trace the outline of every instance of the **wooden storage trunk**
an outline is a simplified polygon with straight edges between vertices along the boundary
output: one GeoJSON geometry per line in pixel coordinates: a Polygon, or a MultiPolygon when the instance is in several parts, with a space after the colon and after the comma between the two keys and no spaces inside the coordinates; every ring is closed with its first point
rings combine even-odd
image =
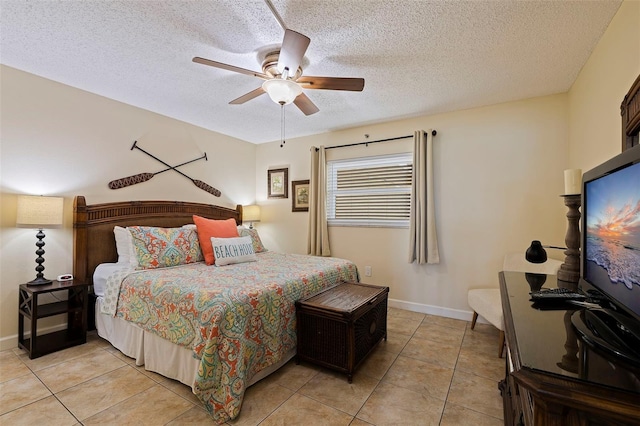
{"type": "Polygon", "coordinates": [[[297,312],[297,361],[304,360],[347,373],[349,382],[352,382],[353,372],[381,339],[387,337],[387,305],[389,288],[358,283],[343,283],[296,302],[297,312]]]}

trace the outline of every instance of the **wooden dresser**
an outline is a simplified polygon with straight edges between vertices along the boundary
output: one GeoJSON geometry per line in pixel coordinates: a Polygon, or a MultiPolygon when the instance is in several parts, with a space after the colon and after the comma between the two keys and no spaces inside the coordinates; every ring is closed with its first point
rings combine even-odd
{"type": "Polygon", "coordinates": [[[622,151],[623,151],[639,144],[640,142],[640,76],[639,74],[635,81],[627,94],[624,98],[620,108],[621,109],[622,123],[622,151]]]}
{"type": "Polygon", "coordinates": [[[550,288],[559,286],[556,276],[513,272],[502,272],[499,274],[507,349],[506,366],[506,377],[500,384],[504,405],[505,424],[546,426],[563,425],[640,425],[640,366],[629,366],[583,343],[576,334],[571,323],[571,317],[576,311],[572,309],[539,310],[532,307],[529,299],[530,283],[538,279],[546,279],[544,286],[550,288]]]}

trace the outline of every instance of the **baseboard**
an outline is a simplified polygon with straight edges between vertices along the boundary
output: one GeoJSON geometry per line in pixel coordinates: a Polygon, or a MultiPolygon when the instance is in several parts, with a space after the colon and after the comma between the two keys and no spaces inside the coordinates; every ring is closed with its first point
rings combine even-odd
{"type": "MultiPolygon", "coordinates": [[[[388,302],[389,307],[397,308],[420,313],[445,317],[467,321],[472,321],[473,312],[417,303],[393,299],[389,299],[388,302]]],[[[0,338],[0,350],[8,350],[18,347],[18,337],[16,333],[15,335],[0,338]]],[[[59,325],[48,327],[38,331],[43,334],[66,329],[67,324],[59,324],[59,325]]],[[[489,324],[482,317],[478,317],[478,322],[489,324]]],[[[29,337],[31,333],[25,333],[25,337],[29,337]]]]}
{"type": "MultiPolygon", "coordinates": [[[[426,314],[439,316],[467,321],[471,321],[473,316],[473,312],[448,308],[405,301],[394,299],[389,299],[387,304],[391,307],[426,314]]],[[[481,317],[478,317],[478,323],[489,323],[481,317]]]]}
{"type": "MultiPolygon", "coordinates": [[[[8,350],[13,349],[18,347],[18,334],[13,335],[0,338],[0,351],[8,350]]],[[[38,335],[67,329],[67,323],[63,323],[52,326],[43,328],[38,330],[38,335]]],[[[25,332],[25,338],[30,338],[30,332],[25,332]]]]}

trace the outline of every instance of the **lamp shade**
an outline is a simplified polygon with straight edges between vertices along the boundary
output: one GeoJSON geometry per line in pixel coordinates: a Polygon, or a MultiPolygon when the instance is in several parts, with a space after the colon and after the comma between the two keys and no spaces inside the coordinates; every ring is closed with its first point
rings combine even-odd
{"type": "Polygon", "coordinates": [[[243,211],[242,209],[243,216],[242,218],[243,222],[259,222],[260,220],[260,207],[257,205],[249,205],[247,206],[243,206],[243,211]]]}
{"type": "Polygon", "coordinates": [[[18,197],[17,204],[17,215],[16,222],[18,226],[41,228],[54,227],[62,225],[63,221],[63,197],[29,196],[23,195],[18,197]]]}
{"type": "Polygon", "coordinates": [[[547,261],[547,254],[540,241],[534,240],[531,244],[529,248],[526,250],[525,257],[528,262],[535,263],[543,263],[547,261]]]}
{"type": "Polygon", "coordinates": [[[265,90],[273,101],[281,105],[287,105],[293,102],[297,96],[302,93],[302,89],[299,84],[295,83],[294,81],[281,79],[266,80],[262,85],[263,90],[265,90]]]}

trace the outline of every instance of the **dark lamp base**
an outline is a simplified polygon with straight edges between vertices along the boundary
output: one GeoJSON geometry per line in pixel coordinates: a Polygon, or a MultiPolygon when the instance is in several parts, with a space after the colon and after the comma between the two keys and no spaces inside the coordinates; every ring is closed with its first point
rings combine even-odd
{"type": "Polygon", "coordinates": [[[37,277],[37,278],[27,283],[25,283],[29,286],[34,286],[51,284],[52,282],[52,280],[47,279],[43,277],[37,277]]]}
{"type": "Polygon", "coordinates": [[[45,235],[42,229],[39,229],[36,235],[38,240],[36,243],[37,249],[35,253],[39,256],[35,260],[37,264],[35,269],[37,273],[35,279],[27,283],[28,286],[34,286],[51,284],[53,280],[45,279],[43,272],[46,268],[42,265],[45,260],[43,257],[45,251],[43,248],[45,245],[44,239],[45,235]]]}

